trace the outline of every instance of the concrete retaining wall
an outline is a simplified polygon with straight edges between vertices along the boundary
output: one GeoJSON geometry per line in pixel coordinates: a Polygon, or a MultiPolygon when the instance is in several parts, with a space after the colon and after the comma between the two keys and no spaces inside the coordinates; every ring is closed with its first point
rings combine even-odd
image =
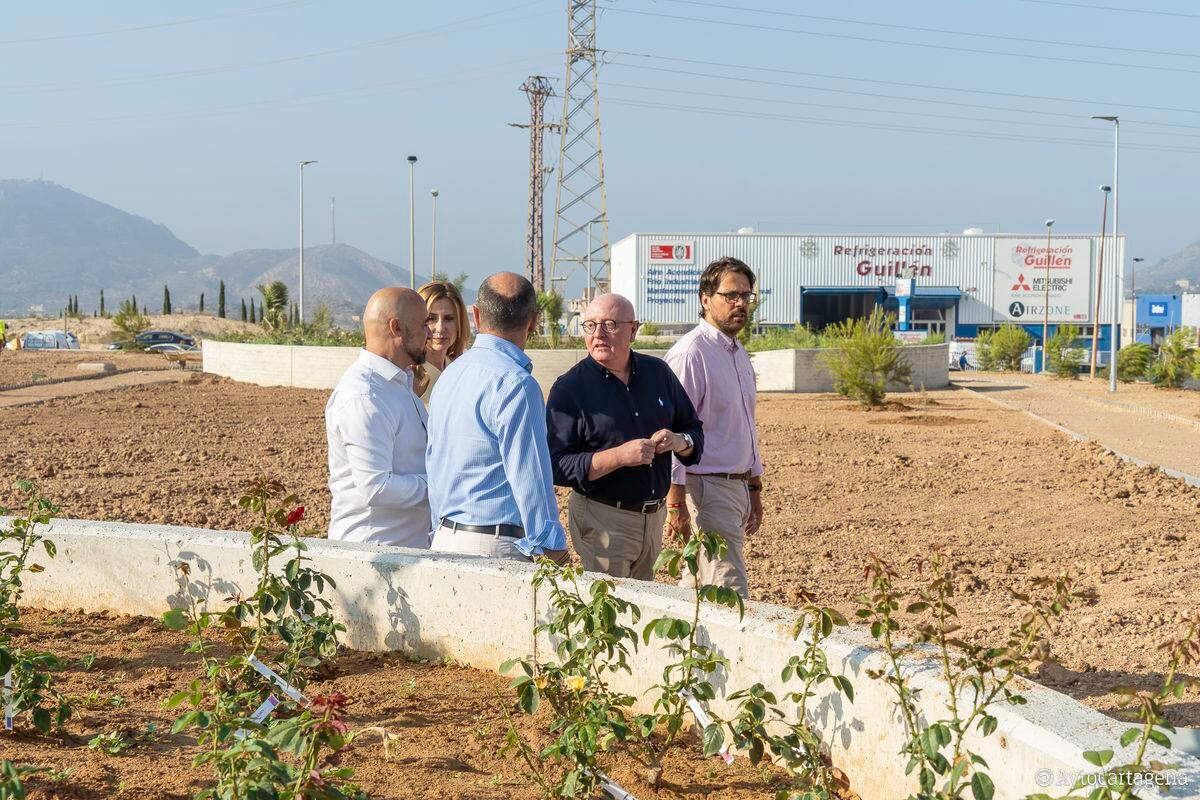
{"type": "MultiPolygon", "coordinates": [[[[262,386],[292,386],[302,388],[333,389],[343,373],[357,359],[358,347],[326,347],[250,344],[204,340],[203,345],[203,371],[262,386]]],[[[528,350],[533,363],[533,374],[545,394],[556,379],[586,355],[582,349],[560,350],[528,350]]],[[[662,358],[666,350],[638,350],[662,358]]]]}
{"type": "MultiPolygon", "coordinates": [[[[346,644],[364,650],[400,649],[424,657],[448,656],[489,671],[508,658],[531,654],[547,659],[547,642],[535,640],[531,629],[547,612],[545,593],[538,594],[530,585],[531,565],[400,549],[313,540],[307,555],[338,582],[331,601],[347,629],[346,644]]],[[[169,606],[180,606],[186,590],[213,607],[235,591],[250,592],[255,581],[245,534],[173,527],[59,520],[48,533],[58,546],[58,558],[44,561],[46,572],[27,576],[25,604],[49,608],[79,608],[158,616],[169,606]],[[192,583],[182,586],[172,565],[184,560],[192,565],[192,583]]],[[[891,800],[915,789],[899,754],[903,734],[887,686],[866,676],[866,670],[883,668],[883,661],[866,632],[856,627],[831,637],[825,647],[832,670],[848,675],[854,685],[854,703],[824,694],[812,701],[814,723],[863,800],[891,800]]],[[[998,786],[996,797],[1010,800],[1039,790],[1062,796],[1069,787],[1038,782],[1045,775],[1089,770],[1081,752],[1115,747],[1123,726],[1049,689],[1022,684],[1028,705],[993,709],[1000,722],[996,734],[977,746],[998,786]]],[[[793,610],[751,602],[743,621],[726,609],[705,609],[701,622],[707,639],[731,661],[729,677],[720,681],[719,696],[759,681],[779,692],[779,673],[787,658],[801,650],[790,634],[797,615],[793,610]]],[[[618,594],[641,607],[643,624],[663,614],[686,618],[690,612],[689,594],[675,586],[619,580],[618,594]]],[[[648,710],[653,699],[643,694],[660,679],[666,656],[654,643],[642,647],[631,661],[633,675],[621,680],[622,687],[640,698],[640,710],[648,710]]],[[[926,660],[908,665],[927,719],[943,718],[946,696],[932,661],[926,660]]],[[[1200,762],[1181,754],[1154,748],[1151,757],[1178,765],[1177,779],[1200,787],[1200,762]]],[[[1175,788],[1169,798],[1200,798],[1198,792],[1175,788]]],[[[727,715],[731,705],[719,698],[713,709],[727,715]]],[[[1115,764],[1132,754],[1118,752],[1115,764]]]]}
{"type": "MultiPolygon", "coordinates": [[[[756,383],[759,391],[814,393],[833,392],[833,380],[822,361],[823,349],[793,349],[756,352],[750,355],[756,374],[756,383]]],[[[903,351],[912,366],[912,388],[940,389],[949,386],[949,344],[905,346],[903,351]]],[[[888,391],[909,391],[909,387],[904,384],[891,384],[888,391]]]]}

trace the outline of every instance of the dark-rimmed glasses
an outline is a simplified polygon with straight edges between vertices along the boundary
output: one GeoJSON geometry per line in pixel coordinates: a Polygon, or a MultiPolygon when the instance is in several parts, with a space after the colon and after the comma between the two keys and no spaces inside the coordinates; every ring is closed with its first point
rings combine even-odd
{"type": "Polygon", "coordinates": [[[606,333],[613,334],[618,330],[619,325],[626,324],[636,324],[637,320],[615,320],[607,319],[602,321],[588,320],[582,322],[581,327],[585,334],[591,335],[595,333],[599,327],[603,328],[606,333]]]}

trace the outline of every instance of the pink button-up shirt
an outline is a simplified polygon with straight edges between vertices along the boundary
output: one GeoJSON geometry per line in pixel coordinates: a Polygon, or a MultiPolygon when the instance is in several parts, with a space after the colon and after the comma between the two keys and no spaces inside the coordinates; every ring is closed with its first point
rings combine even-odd
{"type": "Polygon", "coordinates": [[[687,474],[738,473],[749,472],[754,477],[763,473],[755,422],[756,388],[754,371],[748,354],[738,341],[726,335],[703,318],[698,325],[670,349],[665,360],[678,377],[703,423],[705,438],[702,458],[697,465],[685,467],[673,458],[672,484],[685,484],[687,474]]]}

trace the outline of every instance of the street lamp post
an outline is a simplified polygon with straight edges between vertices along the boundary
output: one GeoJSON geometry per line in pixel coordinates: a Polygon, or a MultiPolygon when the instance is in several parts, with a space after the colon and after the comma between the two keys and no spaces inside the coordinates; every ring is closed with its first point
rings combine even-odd
{"type": "Polygon", "coordinates": [[[1045,223],[1046,231],[1046,260],[1044,284],[1044,311],[1042,345],[1042,363],[1040,372],[1045,372],[1047,367],[1048,324],[1049,308],[1050,270],[1051,248],[1051,230],[1055,219],[1047,219],[1045,223]]]}
{"type": "Polygon", "coordinates": [[[300,184],[300,210],[299,229],[300,233],[299,256],[299,319],[302,324],[305,319],[305,297],[304,292],[305,282],[304,245],[305,241],[304,228],[304,167],[311,164],[318,163],[314,160],[303,160],[299,162],[300,184]]]}
{"type": "Polygon", "coordinates": [[[1090,364],[1090,378],[1095,379],[1097,359],[1098,334],[1100,326],[1100,314],[1103,283],[1104,247],[1108,197],[1112,187],[1103,184],[1100,189],[1104,196],[1100,237],[1100,249],[1098,257],[1098,262],[1096,296],[1092,336],[1090,364]]]}
{"type": "Polygon", "coordinates": [[[436,273],[436,254],[437,232],[437,199],[439,195],[438,189],[431,190],[432,204],[432,220],[431,243],[431,272],[430,274],[431,280],[436,273]]]}
{"type": "Polygon", "coordinates": [[[1131,337],[1131,342],[1136,342],[1138,334],[1136,297],[1136,269],[1138,264],[1142,263],[1146,259],[1139,257],[1135,257],[1131,259],[1133,263],[1130,274],[1131,284],[1131,298],[1133,309],[1133,317],[1131,337]]]}
{"type": "Polygon", "coordinates": [[[1122,312],[1124,289],[1124,258],[1120,248],[1119,229],[1119,117],[1115,115],[1093,115],[1092,119],[1111,121],[1114,125],[1113,200],[1114,214],[1113,237],[1114,251],[1117,261],[1115,295],[1113,302],[1113,317],[1111,325],[1110,348],[1109,391],[1114,394],[1117,390],[1117,359],[1119,322],[1122,312]]]}
{"type": "Polygon", "coordinates": [[[409,155],[407,158],[410,168],[410,199],[409,250],[410,272],[410,288],[416,289],[415,282],[415,196],[414,192],[415,170],[415,165],[418,159],[415,155],[409,155]]]}

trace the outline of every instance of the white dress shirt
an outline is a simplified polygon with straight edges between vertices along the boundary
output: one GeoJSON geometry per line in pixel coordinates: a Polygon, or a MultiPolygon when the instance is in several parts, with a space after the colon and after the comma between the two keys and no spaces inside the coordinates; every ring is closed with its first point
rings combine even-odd
{"type": "Polygon", "coordinates": [[[427,412],[412,390],[412,373],[362,348],[355,363],[342,375],[327,404],[325,413],[328,445],[329,485],[332,495],[329,539],[423,548],[429,548],[430,518],[425,464],[427,412]]]}

